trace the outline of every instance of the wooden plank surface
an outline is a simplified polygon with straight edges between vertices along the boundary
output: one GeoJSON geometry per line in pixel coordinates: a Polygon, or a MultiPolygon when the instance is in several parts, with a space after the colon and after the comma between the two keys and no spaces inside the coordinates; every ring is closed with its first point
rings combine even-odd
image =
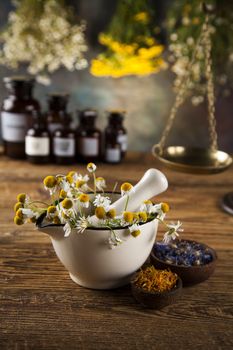
{"type": "MultiPolygon", "coordinates": [[[[72,169],[84,170],[84,166],[65,167],[52,165],[46,166],[35,166],[25,162],[8,160],[1,155],[0,162],[0,290],[0,349],[149,349],[233,349],[233,217],[221,211],[220,206],[221,197],[227,192],[233,191],[233,168],[221,174],[209,176],[188,175],[165,169],[149,155],[138,153],[131,153],[125,162],[117,166],[99,164],[100,174],[108,179],[111,187],[115,181],[131,180],[134,184],[143,174],[145,170],[151,167],[157,167],[166,173],[169,183],[169,190],[155,199],[170,202],[171,208],[168,218],[172,220],[180,219],[183,223],[185,231],[182,237],[195,239],[207,243],[218,251],[218,263],[214,275],[207,281],[199,285],[184,289],[182,297],[177,303],[160,311],[146,310],[134,301],[128,286],[113,291],[95,291],[82,288],[72,282],[66,271],[56,257],[48,237],[38,232],[31,225],[18,227],[12,223],[12,209],[17,193],[26,192],[35,198],[46,198],[41,181],[48,174],[65,173],[72,169]]],[[[163,235],[160,231],[157,238],[163,235]]]]}

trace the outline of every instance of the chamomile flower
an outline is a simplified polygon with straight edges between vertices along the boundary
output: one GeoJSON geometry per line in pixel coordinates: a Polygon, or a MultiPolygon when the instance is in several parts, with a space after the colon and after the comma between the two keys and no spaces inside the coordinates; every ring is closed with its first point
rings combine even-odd
{"type": "Polygon", "coordinates": [[[15,216],[14,219],[14,223],[17,225],[23,225],[24,224],[24,220],[21,218],[17,216],[15,216]]]}
{"type": "Polygon", "coordinates": [[[141,232],[140,230],[140,226],[136,224],[134,224],[130,226],[129,229],[130,232],[132,236],[136,238],[141,232]]]}
{"type": "Polygon", "coordinates": [[[89,190],[89,188],[86,181],[84,180],[77,180],[75,184],[75,187],[80,191],[85,192],[89,190]]]}
{"type": "Polygon", "coordinates": [[[80,194],[78,198],[78,201],[82,207],[87,208],[89,207],[90,198],[89,195],[82,193],[84,194],[80,194]]]}
{"type": "Polygon", "coordinates": [[[141,211],[139,212],[138,213],[139,221],[146,222],[148,217],[146,212],[145,211],[141,211]]]}
{"type": "Polygon", "coordinates": [[[61,202],[61,206],[65,209],[71,209],[73,207],[73,203],[71,199],[66,198],[61,202]]]}
{"type": "Polygon", "coordinates": [[[126,194],[130,194],[130,193],[133,189],[133,185],[128,182],[126,182],[122,184],[121,187],[121,194],[122,196],[126,194]]]}
{"type": "Polygon", "coordinates": [[[87,168],[87,169],[90,173],[94,173],[96,171],[97,167],[94,163],[88,163],[87,168]]]}
{"type": "Polygon", "coordinates": [[[106,211],[105,211],[104,207],[103,207],[99,206],[101,207],[96,207],[95,212],[96,217],[101,220],[102,220],[104,219],[106,215],[106,211]]]}
{"type": "Polygon", "coordinates": [[[102,177],[97,177],[96,180],[96,186],[98,190],[103,191],[104,189],[105,187],[106,189],[106,183],[104,178],[102,177]]]}
{"type": "Polygon", "coordinates": [[[57,189],[57,180],[55,176],[47,176],[43,181],[45,189],[48,190],[49,190],[50,194],[51,195],[55,193],[57,189]]]}
{"type": "Polygon", "coordinates": [[[18,209],[23,208],[23,203],[19,202],[18,202],[14,205],[14,210],[16,213],[18,209]]]}
{"type": "Polygon", "coordinates": [[[133,223],[134,219],[134,213],[132,212],[125,211],[124,213],[123,211],[122,224],[124,225],[133,223]]]}
{"type": "Polygon", "coordinates": [[[110,201],[109,197],[106,197],[99,194],[98,193],[95,197],[94,201],[93,202],[94,206],[98,207],[102,207],[106,210],[104,211],[108,211],[111,203],[111,199],[110,201]]]}
{"type": "Polygon", "coordinates": [[[161,220],[165,220],[164,219],[166,215],[166,214],[164,211],[163,213],[162,206],[163,203],[161,203],[159,204],[152,205],[154,206],[152,207],[150,212],[156,214],[157,214],[157,218],[161,220]]]}
{"type": "Polygon", "coordinates": [[[116,216],[116,210],[113,208],[109,210],[106,214],[107,218],[112,219],[114,219],[116,216]]]}
{"type": "Polygon", "coordinates": [[[70,178],[71,177],[73,181],[71,182],[73,182],[77,181],[79,174],[78,173],[74,171],[71,171],[66,175],[70,178]]]}
{"type": "Polygon", "coordinates": [[[77,180],[81,180],[85,182],[88,182],[90,178],[89,177],[87,174],[83,176],[84,175],[78,174],[76,181],[77,180]]]}
{"type": "Polygon", "coordinates": [[[145,212],[150,214],[152,211],[153,205],[152,201],[148,200],[146,200],[141,204],[140,209],[141,212],[145,212]]]}
{"type": "Polygon", "coordinates": [[[75,229],[76,229],[78,233],[83,233],[89,225],[89,216],[87,217],[81,216],[77,222],[76,221],[75,229]]]}
{"type": "Polygon", "coordinates": [[[173,223],[167,224],[168,231],[164,234],[164,238],[163,239],[166,244],[170,242],[171,240],[175,240],[179,235],[179,232],[183,232],[183,229],[181,229],[182,224],[179,220],[177,223],[173,223]]]}
{"type": "Polygon", "coordinates": [[[20,193],[19,195],[18,193],[17,200],[20,204],[21,203],[25,203],[27,196],[25,193],[20,193]]]}

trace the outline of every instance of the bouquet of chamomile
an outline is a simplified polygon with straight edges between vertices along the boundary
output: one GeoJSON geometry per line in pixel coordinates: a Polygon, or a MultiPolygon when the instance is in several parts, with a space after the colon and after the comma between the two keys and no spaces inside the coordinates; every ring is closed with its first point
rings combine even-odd
{"type": "MultiPolygon", "coordinates": [[[[126,201],[124,210],[118,215],[115,210],[111,206],[111,200],[109,194],[104,192],[107,186],[104,177],[97,177],[96,172],[97,168],[94,163],[88,163],[87,168],[88,174],[83,175],[78,172],[72,171],[65,175],[59,174],[55,176],[52,175],[48,176],[43,180],[44,188],[49,192],[50,198],[48,202],[33,200],[26,194],[22,193],[17,196],[17,202],[14,207],[15,214],[14,221],[17,226],[29,222],[37,224],[42,218],[45,222],[57,225],[63,225],[64,235],[67,238],[71,233],[84,234],[86,229],[97,227],[109,229],[110,235],[108,241],[109,247],[113,248],[123,243],[122,239],[118,237],[116,228],[126,228],[131,235],[136,238],[140,233],[140,225],[152,220],[156,219],[165,225],[167,230],[164,236],[165,243],[177,238],[181,229],[182,222],[172,223],[165,223],[165,217],[169,209],[169,205],[165,203],[154,204],[149,200],[144,201],[141,205],[139,211],[135,212],[128,211],[127,208],[130,195],[134,189],[133,185],[127,181],[120,186],[121,196],[126,196],[126,201]]],[[[117,184],[116,183],[111,193],[112,194],[116,193],[117,184]]]]}

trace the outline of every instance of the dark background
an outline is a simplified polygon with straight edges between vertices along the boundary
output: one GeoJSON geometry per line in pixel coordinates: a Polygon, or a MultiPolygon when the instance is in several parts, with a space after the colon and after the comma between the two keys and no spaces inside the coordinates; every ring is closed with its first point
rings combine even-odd
{"type": "MultiPolygon", "coordinates": [[[[75,110],[90,107],[98,109],[99,113],[98,125],[102,129],[106,124],[106,109],[113,108],[125,109],[127,113],[125,124],[129,133],[129,149],[134,150],[141,150],[148,151],[154,143],[158,142],[167,119],[174,99],[172,87],[173,75],[169,70],[147,77],[127,77],[118,79],[106,78],[99,78],[91,76],[88,68],[82,71],[69,72],[65,69],[61,69],[52,75],[52,83],[48,86],[37,84],[35,91],[35,95],[40,101],[44,110],[46,110],[46,96],[49,91],[66,91],[70,92],[69,111],[73,112],[73,117],[77,119],[75,110]]],[[[169,144],[204,146],[208,145],[208,128],[206,110],[206,104],[194,108],[188,101],[178,114],[169,140],[169,144]]],[[[90,49],[88,53],[88,60],[98,54],[99,46],[97,40],[99,32],[105,30],[115,9],[116,1],[102,0],[73,0],[66,3],[72,4],[79,17],[87,20],[87,39],[90,49]]],[[[216,101],[217,131],[219,135],[219,148],[229,152],[233,152],[233,100],[232,95],[226,98],[220,98],[216,101]]],[[[12,71],[0,65],[0,104],[7,93],[2,82],[4,76],[22,73],[26,72],[25,66],[16,71],[12,71]]],[[[9,11],[14,8],[9,0],[0,1],[0,30],[6,24],[9,11]]],[[[166,14],[167,9],[171,2],[170,0],[156,1],[156,15],[158,22],[162,22],[166,14]]],[[[162,41],[166,45],[166,29],[162,33],[162,41]]]]}

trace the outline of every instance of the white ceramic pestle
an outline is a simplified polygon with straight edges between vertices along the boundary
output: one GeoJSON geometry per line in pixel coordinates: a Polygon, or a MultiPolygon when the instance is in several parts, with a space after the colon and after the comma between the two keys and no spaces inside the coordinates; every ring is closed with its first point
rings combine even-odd
{"type": "MultiPolygon", "coordinates": [[[[163,192],[167,189],[168,185],[167,179],[163,173],[156,169],[150,168],[152,169],[147,170],[143,176],[138,183],[134,186],[133,190],[129,194],[129,198],[127,207],[127,211],[137,211],[144,200],[147,200],[163,192]]],[[[127,194],[111,204],[110,209],[115,209],[118,216],[125,209],[125,205],[127,200],[127,194]]],[[[90,219],[90,220],[94,226],[97,219],[94,214],[90,219]]]]}

